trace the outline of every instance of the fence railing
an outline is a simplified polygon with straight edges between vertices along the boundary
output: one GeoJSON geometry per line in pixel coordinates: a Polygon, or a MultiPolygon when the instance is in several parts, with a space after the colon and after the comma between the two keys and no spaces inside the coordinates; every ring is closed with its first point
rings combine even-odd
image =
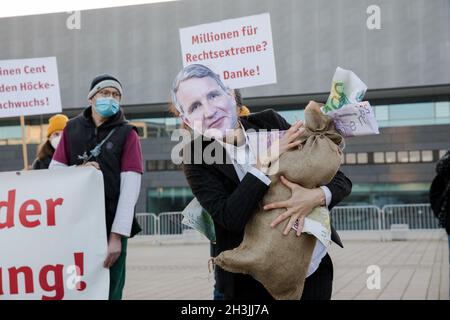
{"type": "Polygon", "coordinates": [[[383,224],[382,221],[382,216],[380,213],[380,208],[373,206],[350,206],[346,207],[336,207],[332,209],[331,219],[336,230],[380,230],[383,224]]]}
{"type": "Polygon", "coordinates": [[[384,225],[385,229],[389,229],[391,225],[396,224],[407,224],[410,229],[434,229],[439,228],[439,224],[431,209],[430,204],[411,204],[409,205],[387,205],[383,207],[382,212],[385,223],[384,225]]]}
{"type": "Polygon", "coordinates": [[[182,235],[185,230],[192,229],[182,223],[183,217],[182,212],[164,212],[159,215],[159,219],[160,235],[182,235]]]}
{"type": "Polygon", "coordinates": [[[136,213],[136,218],[138,222],[142,229],[142,231],[138,234],[141,235],[155,235],[159,234],[159,220],[157,215],[153,213],[136,213]]]}
{"type": "MultiPolygon", "coordinates": [[[[382,208],[375,206],[345,206],[333,208],[331,212],[331,219],[334,227],[338,230],[367,230],[378,231],[389,230],[393,224],[404,224],[408,225],[409,229],[436,229],[440,228],[437,220],[432,212],[429,204],[409,204],[407,205],[387,205],[382,208]]],[[[182,236],[187,233],[196,231],[182,223],[183,216],[181,212],[163,212],[158,215],[151,213],[140,213],[136,215],[138,221],[142,228],[142,232],[138,235],[175,236],[182,236]]]]}

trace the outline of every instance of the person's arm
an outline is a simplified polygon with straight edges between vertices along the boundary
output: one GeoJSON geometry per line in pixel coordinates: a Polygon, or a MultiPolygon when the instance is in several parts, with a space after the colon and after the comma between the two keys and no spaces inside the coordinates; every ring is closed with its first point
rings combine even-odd
{"type": "MultiPolygon", "coordinates": [[[[271,222],[271,227],[275,227],[279,224],[287,219],[289,219],[287,224],[284,229],[283,234],[287,235],[296,221],[298,220],[297,236],[300,236],[303,229],[305,218],[315,207],[326,205],[326,196],[323,188],[308,189],[301,186],[288,180],[284,177],[280,176],[282,183],[291,190],[291,197],[287,200],[270,203],[264,206],[264,210],[271,210],[281,208],[287,209],[271,222]]],[[[327,186],[331,191],[332,197],[330,205],[328,206],[329,210],[351,192],[351,181],[341,173],[338,173],[327,186]]]]}
{"type": "Polygon", "coordinates": [[[107,255],[103,264],[105,268],[111,268],[120,256],[122,249],[121,238],[130,236],[134,215],[134,209],[140,192],[141,176],[143,172],[142,152],[139,137],[134,129],[130,131],[122,151],[121,184],[118,204],[110,235],[108,241],[108,246],[107,255]]]}
{"type": "Polygon", "coordinates": [[[231,194],[227,191],[222,182],[224,178],[215,175],[207,165],[189,165],[185,164],[184,169],[185,175],[194,195],[203,207],[212,217],[215,222],[227,230],[233,232],[239,232],[243,231],[248,220],[269,188],[267,184],[250,172],[246,174],[235,190],[231,194]]]}
{"type": "Polygon", "coordinates": [[[129,134],[122,153],[121,182],[119,199],[115,217],[113,223],[111,232],[126,237],[130,236],[134,215],[134,210],[139,196],[141,184],[141,180],[143,169],[142,150],[138,135],[134,129],[129,132],[129,134]]]}
{"type": "Polygon", "coordinates": [[[111,232],[118,234],[125,237],[129,237],[131,232],[132,225],[134,216],[134,210],[139,196],[141,184],[141,173],[130,171],[127,172],[122,172],[121,175],[120,194],[115,218],[112,227],[111,232]]]}
{"type": "Polygon", "coordinates": [[[331,196],[331,200],[328,206],[330,210],[339,203],[351,193],[352,188],[352,184],[351,180],[347,177],[340,171],[338,171],[330,183],[325,186],[330,190],[331,196]]]}
{"type": "Polygon", "coordinates": [[[324,194],[325,200],[325,206],[328,207],[330,206],[332,198],[332,195],[330,189],[326,186],[321,186],[320,188],[324,194]]]}

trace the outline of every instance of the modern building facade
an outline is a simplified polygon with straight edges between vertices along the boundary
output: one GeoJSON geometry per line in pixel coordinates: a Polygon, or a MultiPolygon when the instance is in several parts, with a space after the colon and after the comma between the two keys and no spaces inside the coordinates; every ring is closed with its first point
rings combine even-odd
{"type": "MultiPolygon", "coordinates": [[[[337,66],[352,70],[369,86],[366,98],[374,107],[381,128],[380,135],[347,139],[342,169],[354,182],[353,193],[343,204],[371,204],[412,203],[427,202],[427,192],[434,173],[435,162],[450,146],[450,2],[446,0],[351,1],[263,0],[189,0],[147,5],[85,11],[81,12],[81,29],[70,30],[66,26],[67,13],[0,19],[0,60],[52,56],[57,56],[63,110],[69,117],[80,113],[87,104],[86,97],[91,79],[97,74],[106,72],[116,75],[124,85],[123,107],[128,118],[138,126],[141,132],[146,171],[144,175],[138,207],[139,212],[160,212],[181,210],[192,197],[183,174],[170,160],[171,149],[177,142],[170,139],[171,133],[179,124],[167,111],[170,83],[182,66],[179,28],[262,13],[270,12],[277,76],[277,84],[242,89],[244,101],[252,112],[273,107],[290,121],[303,117],[303,109],[309,100],[325,101],[330,90],[331,78],[337,66]],[[367,26],[367,9],[371,4],[380,7],[381,29],[370,30],[367,26]]],[[[21,133],[18,118],[0,119],[0,172],[22,169],[21,133]]],[[[42,141],[46,122],[50,115],[26,118],[29,160],[33,160],[37,145],[42,141]]]]}

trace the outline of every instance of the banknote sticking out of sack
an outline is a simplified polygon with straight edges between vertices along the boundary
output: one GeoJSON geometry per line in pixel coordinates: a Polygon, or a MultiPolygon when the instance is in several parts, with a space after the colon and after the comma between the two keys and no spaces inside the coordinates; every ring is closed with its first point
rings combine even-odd
{"type": "Polygon", "coordinates": [[[326,103],[322,108],[323,112],[333,118],[336,128],[340,134],[344,137],[362,136],[367,135],[379,134],[378,126],[373,109],[368,101],[362,101],[367,90],[367,86],[356,74],[351,71],[337,67],[334,75],[332,81],[331,91],[326,103]]]}
{"type": "Polygon", "coordinates": [[[276,164],[272,164],[270,168],[277,168],[278,172],[270,172],[271,185],[257,211],[252,215],[245,228],[244,238],[240,246],[232,250],[225,251],[215,258],[215,264],[229,272],[249,274],[261,283],[275,299],[300,300],[303,291],[304,283],[316,242],[316,238],[309,234],[303,233],[298,237],[292,229],[287,236],[282,234],[286,224],[282,223],[275,228],[270,228],[270,223],[287,209],[274,209],[266,212],[262,209],[264,205],[277,201],[288,200],[291,196],[291,191],[280,180],[281,175],[293,182],[308,188],[315,188],[329,183],[338,171],[341,161],[342,150],[339,146],[344,138],[335,129],[332,119],[322,113],[319,104],[311,101],[305,109],[305,123],[306,133],[300,138],[302,142],[298,149],[294,149],[282,154],[276,164]]]}
{"type": "Polygon", "coordinates": [[[332,118],[338,132],[342,134],[345,137],[362,136],[366,135],[379,134],[379,128],[373,110],[368,101],[362,101],[364,102],[353,103],[342,106],[340,109],[331,111],[326,114],[332,118]]]}

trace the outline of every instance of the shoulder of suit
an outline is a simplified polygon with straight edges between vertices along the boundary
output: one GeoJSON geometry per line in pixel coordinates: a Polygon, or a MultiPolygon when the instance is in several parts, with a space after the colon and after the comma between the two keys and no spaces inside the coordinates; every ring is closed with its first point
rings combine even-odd
{"type": "Polygon", "coordinates": [[[271,108],[261,111],[249,114],[249,115],[245,117],[249,119],[256,118],[273,118],[279,116],[275,110],[271,108]]]}
{"type": "Polygon", "coordinates": [[[282,116],[277,113],[274,109],[267,109],[262,111],[250,114],[250,115],[242,118],[246,120],[250,123],[252,123],[258,127],[269,129],[287,129],[289,126],[282,116]]]}

